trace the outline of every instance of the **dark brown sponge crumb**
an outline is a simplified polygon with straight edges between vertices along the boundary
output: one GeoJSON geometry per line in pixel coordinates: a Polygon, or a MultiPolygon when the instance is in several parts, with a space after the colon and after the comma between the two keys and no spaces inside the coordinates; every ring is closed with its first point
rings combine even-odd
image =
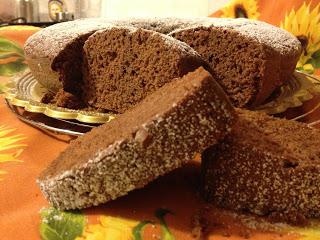
{"type": "Polygon", "coordinates": [[[84,99],[90,105],[100,109],[106,109],[122,113],[165,84],[172,81],[201,66],[208,66],[194,50],[185,44],[170,37],[151,31],[140,29],[120,27],[113,27],[108,29],[97,32],[88,39],[84,47],[86,65],[84,65],[85,70],[84,87],[84,99]]]}
{"type": "Polygon", "coordinates": [[[64,91],[61,89],[60,89],[51,102],[52,103],[56,104],[57,106],[66,108],[75,109],[82,109],[86,106],[78,96],[68,92],[64,91]]]}
{"type": "Polygon", "coordinates": [[[197,28],[193,28],[174,33],[173,36],[178,39],[185,42],[195,49],[211,66],[217,79],[227,93],[235,106],[243,107],[250,104],[254,97],[261,88],[260,83],[264,69],[263,68],[264,59],[266,58],[260,45],[254,42],[250,42],[246,37],[241,35],[235,31],[229,30],[224,30],[220,28],[210,28],[201,27],[197,28]]]}

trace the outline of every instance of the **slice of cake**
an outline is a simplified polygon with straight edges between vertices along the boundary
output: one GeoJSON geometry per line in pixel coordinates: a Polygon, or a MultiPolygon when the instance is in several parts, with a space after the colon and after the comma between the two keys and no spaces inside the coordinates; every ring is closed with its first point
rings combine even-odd
{"type": "Polygon", "coordinates": [[[211,202],[225,208],[252,212],[261,215],[268,215],[292,222],[296,222],[306,217],[320,217],[320,130],[311,128],[302,123],[270,117],[264,114],[238,109],[239,119],[230,135],[220,144],[207,149],[203,154],[202,162],[203,192],[206,198],[211,202]]]}
{"type": "Polygon", "coordinates": [[[190,27],[174,30],[170,35],[186,43],[196,50],[210,65],[217,80],[222,86],[227,93],[234,105],[238,107],[252,107],[263,103],[278,86],[289,80],[301,53],[301,46],[299,40],[287,31],[281,29],[263,22],[244,19],[226,19],[204,18],[205,19],[190,20],[190,27]]]}
{"type": "Polygon", "coordinates": [[[186,44],[168,36],[152,31],[134,28],[124,27],[112,27],[98,31],[90,37],[89,37],[84,46],[84,74],[83,99],[91,106],[98,109],[109,110],[120,113],[122,113],[165,84],[194,70],[201,66],[207,66],[198,53],[186,44]]]}
{"type": "Polygon", "coordinates": [[[71,143],[64,152],[48,166],[41,175],[38,180],[41,189],[51,204],[60,209],[69,209],[82,208],[100,204],[122,196],[135,189],[141,188],[159,176],[169,172],[192,159],[196,153],[215,143],[229,133],[235,121],[235,113],[225,94],[209,73],[202,68],[188,74],[182,78],[167,84],[147,97],[133,108],[120,115],[114,120],[93,130],[71,143]]]}

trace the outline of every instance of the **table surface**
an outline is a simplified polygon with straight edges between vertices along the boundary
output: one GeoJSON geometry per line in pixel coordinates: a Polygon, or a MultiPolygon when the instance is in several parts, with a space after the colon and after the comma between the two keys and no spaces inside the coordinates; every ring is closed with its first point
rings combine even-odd
{"type": "MultiPolygon", "coordinates": [[[[306,228],[266,223],[263,218],[256,219],[252,216],[237,215],[232,212],[215,208],[203,202],[198,193],[198,184],[200,162],[197,158],[184,167],[158,179],[144,188],[132,192],[126,196],[98,207],[86,209],[80,212],[60,212],[50,207],[37,186],[35,179],[44,168],[67,147],[72,137],[63,135],[57,135],[37,129],[18,120],[5,104],[4,96],[0,96],[0,239],[40,239],[40,234],[45,239],[169,239],[193,239],[198,236],[200,232],[206,230],[203,239],[263,239],[320,239],[320,225],[310,226],[306,228]],[[258,229],[252,229],[254,223],[258,229]]],[[[307,116],[298,120],[308,123],[314,123],[313,126],[320,128],[320,108],[314,109],[320,102],[320,96],[316,96],[299,107],[291,109],[277,116],[291,119],[304,113],[312,111],[307,116]]],[[[7,29],[0,29],[0,49],[3,39],[13,41],[18,45],[22,46],[26,38],[38,29],[28,27],[16,27],[7,29]]],[[[9,63],[0,58],[0,74],[4,75],[1,66],[9,63]]],[[[8,76],[0,76],[0,89],[2,84],[8,80],[8,76]]]]}

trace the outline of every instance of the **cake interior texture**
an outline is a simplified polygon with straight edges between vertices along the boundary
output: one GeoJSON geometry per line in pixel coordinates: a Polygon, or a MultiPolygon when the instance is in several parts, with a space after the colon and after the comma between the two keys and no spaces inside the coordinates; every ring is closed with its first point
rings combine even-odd
{"type": "Polygon", "coordinates": [[[202,174],[203,192],[207,200],[225,208],[250,212],[262,215],[267,215],[279,220],[283,220],[291,222],[298,222],[305,218],[320,217],[320,184],[320,150],[319,146],[320,131],[304,124],[292,121],[270,117],[264,114],[237,109],[239,119],[232,132],[221,144],[211,147],[204,152],[202,162],[202,174]]]}
{"type": "Polygon", "coordinates": [[[170,35],[188,44],[198,52],[208,63],[212,69],[215,77],[227,93],[235,107],[253,107],[262,103],[269,97],[273,90],[288,80],[294,69],[297,60],[300,54],[299,48],[295,49],[298,43],[279,30],[278,35],[283,35],[283,46],[271,48],[272,44],[277,45],[282,45],[275,40],[273,44],[271,40],[269,45],[258,40],[253,34],[264,36],[267,39],[278,33],[272,32],[273,28],[268,27],[268,31],[263,32],[264,24],[258,26],[246,23],[243,27],[242,31],[232,26],[225,27],[219,26],[212,26],[208,27],[204,26],[183,29],[174,31],[170,35]],[[245,34],[250,30],[251,34],[245,34]]]}
{"type": "Polygon", "coordinates": [[[79,97],[81,93],[82,75],[82,64],[83,66],[82,49],[84,44],[87,39],[92,33],[88,33],[76,39],[64,49],[64,51],[53,61],[52,66],[53,70],[58,72],[60,80],[63,85],[63,89],[67,92],[71,93],[79,97]]]}
{"type": "Polygon", "coordinates": [[[238,33],[234,31],[218,29],[202,28],[186,30],[173,35],[177,38],[187,43],[197,51],[210,65],[213,68],[215,76],[231,98],[235,106],[245,106],[257,92],[259,83],[258,79],[262,77],[263,71],[261,68],[264,60],[262,48],[257,43],[249,41],[238,33]]]}
{"type": "Polygon", "coordinates": [[[120,115],[114,120],[95,129],[74,141],[49,166],[41,175],[38,180],[40,187],[50,202],[56,207],[63,209],[82,208],[103,203],[123,195],[134,189],[142,187],[159,176],[167,173],[193,158],[196,153],[202,151],[208,146],[216,143],[230,131],[236,117],[233,109],[225,94],[209,73],[202,68],[200,68],[194,72],[187,74],[182,78],[167,84],[146,98],[133,108],[120,115]]]}
{"type": "Polygon", "coordinates": [[[84,68],[85,75],[84,76],[83,95],[85,100],[89,105],[98,109],[110,110],[115,112],[122,113],[165,84],[192,71],[201,66],[208,66],[195,51],[185,44],[170,37],[151,31],[141,29],[118,27],[113,27],[108,29],[96,32],[87,41],[84,46],[84,57],[85,61],[84,68]]]}

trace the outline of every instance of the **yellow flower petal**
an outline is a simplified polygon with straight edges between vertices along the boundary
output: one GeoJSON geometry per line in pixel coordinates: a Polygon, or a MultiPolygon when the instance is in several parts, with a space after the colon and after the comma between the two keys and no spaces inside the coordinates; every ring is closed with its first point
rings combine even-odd
{"type": "Polygon", "coordinates": [[[293,227],[288,231],[294,232],[292,233],[297,233],[302,236],[300,237],[299,240],[319,240],[320,238],[320,226],[319,222],[314,222],[311,227],[301,228],[303,227],[293,227]]]}
{"type": "Polygon", "coordinates": [[[22,161],[17,159],[16,156],[15,156],[11,154],[0,154],[0,163],[9,162],[24,162],[22,161]]]}
{"type": "Polygon", "coordinates": [[[132,234],[132,230],[138,223],[137,221],[129,220],[130,219],[119,218],[108,216],[101,216],[99,219],[100,223],[98,224],[91,224],[87,226],[83,234],[84,235],[75,239],[78,240],[132,240],[133,238],[132,234]]]}
{"type": "Polygon", "coordinates": [[[3,137],[15,131],[17,129],[4,129],[4,127],[0,126],[0,137],[3,137]]]}
{"type": "Polygon", "coordinates": [[[245,14],[247,18],[252,19],[258,19],[258,18],[260,15],[259,11],[258,13],[257,0],[232,0],[231,2],[226,5],[221,10],[223,14],[222,13],[222,17],[231,18],[236,18],[241,16],[237,16],[237,12],[244,13],[244,16],[245,14]]]}
{"type": "Polygon", "coordinates": [[[310,3],[308,5],[304,2],[297,11],[291,10],[289,14],[286,14],[283,24],[281,21],[281,28],[285,29],[290,32],[301,40],[304,44],[302,53],[298,62],[297,67],[302,68],[307,71],[312,71],[314,70],[312,65],[307,63],[311,58],[312,54],[320,49],[320,3],[312,9],[310,3]]]}
{"type": "Polygon", "coordinates": [[[314,71],[314,67],[310,64],[307,64],[303,65],[303,67],[304,71],[309,72],[313,72],[314,71]]]}
{"type": "MultiPolygon", "coordinates": [[[[27,145],[20,143],[20,142],[26,138],[21,135],[17,135],[9,136],[15,129],[8,129],[4,126],[0,126],[0,163],[9,162],[22,162],[22,161],[18,159],[23,150],[23,148],[27,145]]],[[[4,175],[6,172],[0,169],[0,175],[4,175]]],[[[0,178],[1,181],[3,179],[1,178],[0,178]]]]}

